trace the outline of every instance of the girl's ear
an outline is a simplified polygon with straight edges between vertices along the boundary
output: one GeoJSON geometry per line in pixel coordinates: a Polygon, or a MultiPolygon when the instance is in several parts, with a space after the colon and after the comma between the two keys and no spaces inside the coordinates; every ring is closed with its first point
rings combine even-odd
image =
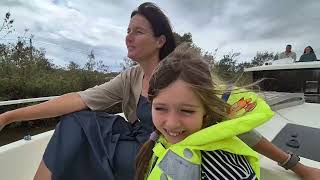
{"type": "Polygon", "coordinates": [[[158,38],[157,44],[158,48],[162,48],[163,46],[166,42],[166,37],[163,35],[162,35],[159,37],[158,38]]]}

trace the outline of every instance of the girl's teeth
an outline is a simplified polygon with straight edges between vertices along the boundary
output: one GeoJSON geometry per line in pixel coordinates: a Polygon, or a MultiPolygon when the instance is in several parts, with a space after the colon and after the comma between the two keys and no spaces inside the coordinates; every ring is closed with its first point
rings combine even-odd
{"type": "Polygon", "coordinates": [[[168,132],[167,130],[167,133],[171,136],[176,136],[180,135],[183,131],[179,132],[168,132]]]}
{"type": "Polygon", "coordinates": [[[169,135],[174,136],[178,136],[179,133],[169,133],[169,135]]]}

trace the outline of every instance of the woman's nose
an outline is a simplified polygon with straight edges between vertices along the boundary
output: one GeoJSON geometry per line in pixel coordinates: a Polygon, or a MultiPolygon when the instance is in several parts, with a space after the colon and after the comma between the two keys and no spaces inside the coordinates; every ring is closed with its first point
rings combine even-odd
{"type": "Polygon", "coordinates": [[[130,33],[127,33],[126,38],[126,42],[132,42],[133,40],[133,36],[132,32],[128,32],[130,33]]]}

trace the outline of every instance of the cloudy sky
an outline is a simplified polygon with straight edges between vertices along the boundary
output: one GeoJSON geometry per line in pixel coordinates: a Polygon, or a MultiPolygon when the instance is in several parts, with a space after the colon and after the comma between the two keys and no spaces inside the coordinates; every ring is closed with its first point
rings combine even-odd
{"type": "MultiPolygon", "coordinates": [[[[320,0],[281,0],[277,1],[263,0],[223,0],[203,0],[199,1],[191,0],[159,0],[154,2],[163,9],[170,19],[175,31],[181,34],[188,32],[192,33],[195,44],[207,51],[212,51],[218,47],[218,58],[231,51],[241,53],[238,61],[250,61],[257,51],[279,52],[284,50],[286,44],[292,44],[299,58],[306,46],[311,45],[320,58],[320,16],[318,12],[320,8],[320,0]]],[[[65,66],[70,61],[74,61],[81,65],[85,64],[87,55],[93,48],[97,59],[102,60],[114,70],[118,70],[123,58],[127,55],[124,41],[131,11],[144,1],[132,0],[0,0],[0,9],[3,15],[9,11],[14,19],[15,32],[1,41],[5,43],[23,34],[25,28],[30,29],[29,33],[34,35],[33,46],[46,48],[47,55],[56,65],[65,66]]]]}

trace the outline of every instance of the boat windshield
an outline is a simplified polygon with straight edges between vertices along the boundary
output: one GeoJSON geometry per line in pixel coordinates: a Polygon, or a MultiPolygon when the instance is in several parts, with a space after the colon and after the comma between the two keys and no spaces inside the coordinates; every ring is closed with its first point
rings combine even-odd
{"type": "Polygon", "coordinates": [[[278,92],[297,93],[304,93],[305,101],[311,103],[320,103],[320,68],[293,68],[289,69],[280,69],[260,70],[249,72],[252,73],[253,81],[256,81],[260,79],[266,79],[261,82],[260,86],[263,91],[274,91],[278,92]]]}

